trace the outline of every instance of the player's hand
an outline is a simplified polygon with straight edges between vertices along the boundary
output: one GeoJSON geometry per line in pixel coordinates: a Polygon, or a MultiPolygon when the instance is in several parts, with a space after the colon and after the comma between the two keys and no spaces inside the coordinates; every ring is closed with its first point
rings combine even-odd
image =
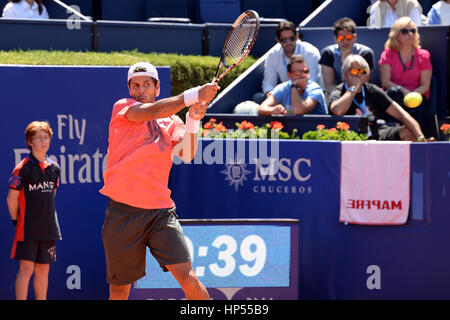
{"type": "Polygon", "coordinates": [[[198,102],[199,102],[203,104],[208,104],[213,100],[217,93],[220,88],[217,84],[213,84],[207,83],[209,84],[205,84],[198,89],[198,102]]]}
{"type": "Polygon", "coordinates": [[[190,117],[194,120],[201,120],[204,116],[208,107],[208,104],[196,103],[189,108],[189,113],[190,117]]]}
{"type": "Polygon", "coordinates": [[[279,104],[277,105],[275,105],[271,110],[271,115],[283,115],[287,113],[287,110],[282,106],[284,105],[279,104]]]}

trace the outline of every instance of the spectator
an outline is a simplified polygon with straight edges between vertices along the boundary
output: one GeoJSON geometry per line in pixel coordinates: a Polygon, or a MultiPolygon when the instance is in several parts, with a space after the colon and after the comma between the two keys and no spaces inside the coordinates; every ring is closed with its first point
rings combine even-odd
{"type": "Polygon", "coordinates": [[[368,22],[369,27],[379,28],[386,27],[391,27],[397,19],[401,18],[406,16],[411,18],[414,22],[418,26],[422,25],[422,8],[417,0],[378,0],[369,7],[368,11],[370,15],[368,22]]]}
{"type": "Polygon", "coordinates": [[[279,23],[276,29],[276,39],[278,43],[275,46],[271,51],[265,61],[265,66],[264,75],[262,83],[262,92],[255,93],[252,100],[260,104],[280,82],[284,82],[290,80],[287,76],[287,61],[293,54],[299,54],[303,56],[310,69],[310,77],[313,82],[321,83],[321,78],[319,65],[320,53],[318,49],[309,43],[299,40],[297,28],[292,22],[284,21],[279,23]]]}
{"type": "Polygon", "coordinates": [[[380,88],[374,84],[368,83],[366,74],[369,72],[369,66],[365,59],[359,55],[352,55],[347,56],[343,64],[341,72],[344,78],[344,82],[338,85],[331,93],[329,99],[329,107],[332,114],[340,116],[347,115],[360,115],[368,118],[368,126],[367,130],[371,139],[380,140],[394,140],[425,141],[425,138],[418,123],[394,101],[380,88]],[[399,120],[403,125],[389,125],[383,124],[378,128],[377,119],[382,112],[386,112],[393,117],[399,120]]]}
{"type": "Polygon", "coordinates": [[[441,0],[434,4],[428,13],[427,18],[427,23],[430,25],[450,25],[450,0],[441,0]]]}
{"type": "Polygon", "coordinates": [[[272,94],[267,97],[260,106],[258,110],[258,115],[282,115],[288,113],[297,115],[310,114],[328,114],[325,102],[323,91],[319,85],[310,79],[310,70],[304,58],[300,55],[294,55],[287,61],[287,76],[289,80],[278,85],[273,89],[272,94]]]}
{"type": "Polygon", "coordinates": [[[370,68],[369,79],[373,72],[374,64],[374,54],[372,49],[364,45],[357,43],[356,24],[352,19],[345,17],[336,21],[333,26],[335,44],[325,47],[322,51],[320,61],[322,76],[325,90],[328,94],[333,90],[336,85],[342,82],[341,71],[342,63],[349,54],[360,54],[368,63],[370,68]]]}
{"type": "Polygon", "coordinates": [[[429,51],[420,48],[420,37],[416,26],[410,17],[403,17],[396,21],[390,30],[389,37],[385,44],[385,49],[382,53],[379,62],[380,78],[382,86],[389,96],[412,115],[424,129],[428,128],[426,117],[426,112],[430,91],[429,92],[432,74],[432,66],[429,51]],[[421,105],[414,109],[408,108],[403,104],[404,96],[413,91],[423,95],[423,100],[421,105]]]}
{"type": "Polygon", "coordinates": [[[3,10],[3,17],[6,18],[32,19],[49,19],[49,16],[45,6],[42,4],[42,0],[10,0],[6,5],[3,10]]]}

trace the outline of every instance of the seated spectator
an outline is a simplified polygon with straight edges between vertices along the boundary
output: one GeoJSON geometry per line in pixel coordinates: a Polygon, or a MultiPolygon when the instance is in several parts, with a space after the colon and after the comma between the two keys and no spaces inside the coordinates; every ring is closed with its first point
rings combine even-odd
{"type": "Polygon", "coordinates": [[[263,92],[258,92],[251,99],[259,104],[267,97],[277,84],[289,80],[286,71],[287,60],[294,54],[298,54],[303,56],[310,69],[310,76],[311,80],[320,84],[321,82],[321,77],[319,67],[320,52],[317,48],[309,43],[299,40],[296,26],[292,22],[284,21],[279,23],[276,29],[276,39],[278,43],[275,46],[271,51],[265,61],[264,78],[263,76],[262,87],[263,92]]]}
{"type": "Polygon", "coordinates": [[[434,4],[428,13],[427,18],[427,24],[430,25],[450,25],[450,0],[441,0],[434,4]]]}
{"type": "Polygon", "coordinates": [[[263,101],[258,110],[258,115],[282,115],[287,113],[296,115],[311,114],[326,114],[328,113],[322,88],[315,82],[310,79],[310,70],[304,58],[300,55],[294,55],[287,61],[287,76],[289,80],[278,85],[273,89],[272,93],[263,101]]]}
{"type": "Polygon", "coordinates": [[[430,92],[430,86],[432,74],[432,66],[429,51],[420,48],[420,37],[416,26],[412,20],[408,17],[403,17],[396,21],[392,27],[388,39],[385,44],[385,49],[382,53],[379,62],[380,78],[382,87],[393,100],[394,100],[416,119],[424,130],[430,127],[427,119],[426,114],[430,92]],[[423,95],[423,100],[421,105],[416,108],[411,109],[406,107],[403,102],[404,96],[413,91],[423,95]]]}
{"type": "Polygon", "coordinates": [[[49,19],[49,16],[45,6],[42,4],[42,0],[10,0],[6,5],[3,10],[2,18],[7,18],[32,19],[49,19]]]}
{"type": "Polygon", "coordinates": [[[344,82],[338,85],[331,93],[329,99],[329,108],[331,113],[338,116],[349,115],[360,115],[368,118],[368,126],[367,131],[371,139],[382,140],[426,141],[420,126],[421,125],[405,111],[380,88],[374,84],[367,82],[367,74],[369,71],[369,66],[365,59],[358,55],[349,55],[344,61],[341,72],[344,78],[344,82]],[[381,125],[378,128],[377,119],[382,112],[386,112],[393,117],[399,120],[403,125],[381,125]]]}
{"type": "Polygon", "coordinates": [[[410,17],[414,22],[418,26],[422,25],[422,8],[417,0],[378,0],[369,7],[368,11],[370,15],[368,22],[369,27],[379,28],[386,27],[391,27],[398,18],[405,17],[410,17]]]}
{"type": "Polygon", "coordinates": [[[342,82],[341,71],[342,63],[349,54],[358,54],[364,57],[364,58],[369,64],[370,69],[369,78],[370,79],[374,66],[374,54],[372,49],[364,45],[357,43],[356,24],[352,19],[345,17],[336,21],[333,26],[335,44],[326,47],[322,50],[319,62],[321,66],[321,72],[325,90],[328,94],[333,90],[336,85],[342,82]]]}

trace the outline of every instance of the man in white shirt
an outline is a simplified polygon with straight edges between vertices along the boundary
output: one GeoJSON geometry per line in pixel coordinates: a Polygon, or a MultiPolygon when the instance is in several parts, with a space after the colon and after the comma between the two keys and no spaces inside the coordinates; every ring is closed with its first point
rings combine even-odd
{"type": "Polygon", "coordinates": [[[287,70],[287,60],[294,55],[299,55],[303,56],[310,70],[310,79],[317,83],[322,84],[319,62],[320,56],[320,51],[310,43],[299,40],[297,28],[292,22],[284,21],[279,23],[276,30],[276,39],[278,43],[272,48],[270,53],[267,57],[265,61],[264,77],[262,83],[262,92],[255,93],[252,100],[258,103],[264,101],[271,92],[279,83],[288,81],[287,70]]]}
{"type": "Polygon", "coordinates": [[[50,19],[47,11],[41,0],[36,1],[32,0],[11,0],[6,5],[3,10],[3,18],[33,19],[50,19]]]}
{"type": "Polygon", "coordinates": [[[450,25],[450,0],[443,0],[434,4],[428,13],[427,18],[428,25],[450,25]]]}
{"type": "Polygon", "coordinates": [[[386,27],[390,28],[394,23],[395,21],[404,16],[409,16],[414,22],[418,26],[422,26],[422,8],[420,4],[417,0],[378,0],[371,5],[368,9],[370,15],[368,23],[369,27],[379,28],[386,27]]]}

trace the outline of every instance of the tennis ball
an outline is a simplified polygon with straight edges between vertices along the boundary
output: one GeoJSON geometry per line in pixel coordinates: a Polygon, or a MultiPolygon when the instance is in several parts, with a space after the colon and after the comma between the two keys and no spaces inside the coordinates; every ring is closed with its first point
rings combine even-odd
{"type": "Polygon", "coordinates": [[[423,98],[421,94],[417,92],[411,92],[404,96],[404,104],[409,108],[415,108],[419,106],[422,102],[423,98]]]}

